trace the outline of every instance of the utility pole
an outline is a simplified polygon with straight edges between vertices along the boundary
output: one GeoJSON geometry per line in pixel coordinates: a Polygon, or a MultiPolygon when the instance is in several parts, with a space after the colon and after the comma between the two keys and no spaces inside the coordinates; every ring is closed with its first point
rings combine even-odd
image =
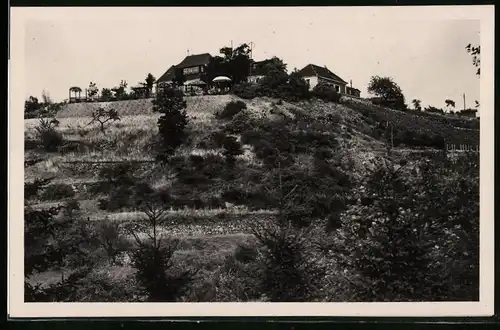
{"type": "Polygon", "coordinates": [[[463,96],[464,110],[466,109],[465,93],[463,93],[463,96]]]}

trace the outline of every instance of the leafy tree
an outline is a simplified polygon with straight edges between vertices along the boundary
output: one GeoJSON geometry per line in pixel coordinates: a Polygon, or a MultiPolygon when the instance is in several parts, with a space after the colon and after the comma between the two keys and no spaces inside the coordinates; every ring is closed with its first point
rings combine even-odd
{"type": "Polygon", "coordinates": [[[210,60],[204,73],[202,73],[202,80],[207,83],[211,83],[214,78],[218,76],[231,76],[231,72],[230,72],[228,64],[223,57],[219,56],[212,56],[210,60]]]}
{"type": "Polygon", "coordinates": [[[289,99],[296,100],[301,100],[306,99],[310,97],[309,87],[307,83],[303,77],[299,75],[298,71],[294,70],[289,76],[287,87],[285,90],[285,94],[288,94],[289,99]]]}
{"type": "Polygon", "coordinates": [[[43,104],[48,105],[48,104],[52,104],[53,102],[49,94],[46,90],[43,90],[42,92],[42,96],[43,104]]]}
{"type": "Polygon", "coordinates": [[[24,117],[27,118],[32,118],[36,117],[40,109],[42,108],[43,104],[39,103],[39,99],[33,96],[29,96],[28,100],[25,100],[24,113],[24,117]]]}
{"type": "Polygon", "coordinates": [[[421,100],[415,99],[414,100],[413,98],[412,103],[415,109],[416,110],[420,111],[422,109],[421,106],[421,100]]]}
{"type": "Polygon", "coordinates": [[[186,137],[185,127],[188,125],[188,118],[186,110],[187,105],[183,97],[182,91],[172,88],[166,87],[153,102],[153,111],[158,112],[162,114],[158,120],[158,125],[159,133],[162,139],[162,147],[158,159],[166,162],[174,154],[176,149],[183,143],[186,137]]]}
{"type": "Polygon", "coordinates": [[[40,118],[39,125],[35,127],[36,133],[37,138],[41,141],[45,151],[50,152],[55,152],[59,149],[57,148],[62,145],[64,141],[63,136],[60,132],[55,129],[59,125],[59,121],[55,118],[51,120],[40,118]]]}
{"type": "Polygon", "coordinates": [[[286,64],[279,58],[273,57],[269,62],[265,64],[265,69],[266,74],[261,80],[260,84],[265,92],[265,94],[269,94],[278,89],[280,86],[285,85],[288,81],[289,77],[286,70],[286,64]]]}
{"type": "Polygon", "coordinates": [[[146,97],[148,97],[152,94],[154,85],[154,83],[156,80],[156,78],[150,73],[149,72],[146,78],[145,77],[145,82],[142,82],[140,83],[142,86],[147,88],[147,92],[146,97]]]}
{"type": "Polygon", "coordinates": [[[96,97],[99,91],[99,90],[94,82],[90,82],[88,87],[87,92],[88,97],[92,100],[96,97]]]}
{"type": "Polygon", "coordinates": [[[90,125],[96,122],[100,124],[100,129],[103,134],[105,131],[105,124],[110,121],[119,121],[120,119],[118,112],[114,109],[105,110],[104,108],[100,108],[92,112],[92,119],[89,123],[88,125],[90,125]]]}
{"type": "Polygon", "coordinates": [[[473,64],[477,69],[476,75],[477,74],[479,77],[480,73],[480,45],[476,46],[471,45],[473,44],[469,44],[465,47],[467,52],[472,56],[473,64]]]}
{"type": "MultiPolygon", "coordinates": [[[[75,287],[75,280],[87,274],[94,264],[94,260],[90,256],[93,239],[88,223],[79,218],[72,210],[76,207],[74,203],[69,203],[46,209],[33,209],[29,206],[25,206],[24,213],[25,225],[24,248],[25,278],[25,301],[66,301],[72,298],[72,291],[75,287]],[[42,289],[39,285],[31,285],[27,280],[35,273],[50,270],[60,270],[61,279],[58,283],[42,289]],[[66,271],[70,272],[69,276],[65,277],[66,271]]],[[[34,191],[42,190],[50,180],[36,180],[33,184],[25,184],[26,192],[25,196],[29,197],[33,195],[34,191]]]]}
{"type": "Polygon", "coordinates": [[[450,99],[446,99],[445,101],[446,107],[456,108],[455,107],[455,101],[454,101],[450,99]]]}
{"type": "MultiPolygon", "coordinates": [[[[249,73],[251,63],[250,56],[250,47],[245,43],[232,50],[229,60],[226,55],[226,60],[228,60],[228,64],[231,75],[234,83],[238,83],[246,81],[249,73]]],[[[225,54],[222,49],[221,53],[225,54]]]]}
{"type": "Polygon", "coordinates": [[[122,80],[119,85],[119,86],[112,88],[111,91],[114,92],[114,97],[119,100],[120,100],[124,99],[127,95],[126,89],[128,85],[126,81],[124,80],[122,80]]]}
{"type": "Polygon", "coordinates": [[[111,89],[105,88],[103,88],[101,92],[101,100],[104,101],[109,101],[113,98],[113,94],[111,89]]]}
{"type": "Polygon", "coordinates": [[[368,92],[374,94],[382,99],[383,103],[387,105],[391,104],[398,109],[405,109],[404,96],[401,89],[397,83],[395,83],[391,77],[372,76],[369,83],[368,88],[368,92]]]}

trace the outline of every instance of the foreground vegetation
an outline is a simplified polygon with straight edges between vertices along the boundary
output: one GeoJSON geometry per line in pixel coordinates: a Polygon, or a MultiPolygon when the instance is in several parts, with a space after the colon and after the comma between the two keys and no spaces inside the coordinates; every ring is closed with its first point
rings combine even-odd
{"type": "Polygon", "coordinates": [[[263,97],[245,101],[233,96],[225,96],[225,104],[185,103],[183,95],[171,92],[152,104],[152,115],[120,117],[120,113],[100,113],[116,119],[110,121],[73,117],[27,123],[25,173],[25,300],[30,301],[421,301],[477,300],[479,271],[479,159],[477,153],[451,157],[443,149],[443,139],[478,138],[478,131],[464,133],[456,123],[334,98],[288,101],[263,97]]]}

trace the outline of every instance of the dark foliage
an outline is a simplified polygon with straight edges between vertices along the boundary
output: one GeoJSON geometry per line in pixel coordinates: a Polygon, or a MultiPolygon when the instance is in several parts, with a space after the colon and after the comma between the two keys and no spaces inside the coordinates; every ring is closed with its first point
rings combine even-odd
{"type": "Polygon", "coordinates": [[[245,103],[242,101],[230,101],[224,108],[222,111],[216,113],[215,116],[220,119],[232,119],[232,118],[243,110],[247,108],[245,103]]]}
{"type": "Polygon", "coordinates": [[[231,136],[227,136],[224,141],[223,144],[223,154],[229,167],[232,168],[235,166],[236,161],[236,157],[243,154],[243,151],[241,143],[237,141],[235,137],[231,136]]]}
{"type": "Polygon", "coordinates": [[[478,296],[478,237],[479,199],[477,162],[470,158],[455,164],[446,159],[435,156],[432,160],[424,160],[419,166],[419,172],[411,177],[412,170],[405,171],[406,164],[400,165],[390,164],[377,170],[369,177],[364,192],[363,207],[354,212],[354,217],[349,213],[344,216],[342,229],[344,241],[337,245],[344,266],[358,274],[357,288],[358,298],[362,301],[433,301],[450,299],[450,292],[461,292],[453,295],[453,299],[462,300],[475,300],[478,296]]]}
{"type": "Polygon", "coordinates": [[[57,152],[59,146],[63,144],[64,140],[62,134],[56,130],[57,125],[58,127],[59,122],[55,119],[50,120],[41,118],[39,122],[39,125],[35,128],[37,133],[37,137],[42,143],[44,150],[48,152],[57,152]]]}
{"type": "Polygon", "coordinates": [[[64,184],[51,184],[46,187],[40,197],[42,201],[43,200],[51,200],[51,201],[74,197],[75,193],[73,189],[70,185],[64,184]]]}
{"type": "Polygon", "coordinates": [[[188,123],[188,117],[186,111],[186,103],[183,98],[182,92],[176,89],[170,88],[166,88],[157,97],[153,102],[153,112],[159,112],[162,114],[158,121],[159,133],[162,139],[162,147],[157,159],[166,162],[172,157],[176,149],[186,140],[186,133],[185,128],[188,123]]]}
{"type": "Polygon", "coordinates": [[[312,93],[313,96],[326,102],[330,102],[339,103],[341,95],[332,87],[328,85],[320,83],[313,88],[312,93]]]}

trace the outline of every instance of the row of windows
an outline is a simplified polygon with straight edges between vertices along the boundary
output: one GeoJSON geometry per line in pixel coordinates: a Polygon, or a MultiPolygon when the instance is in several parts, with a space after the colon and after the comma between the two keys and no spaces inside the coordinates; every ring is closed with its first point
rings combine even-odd
{"type": "MultiPolygon", "coordinates": [[[[190,74],[196,74],[200,72],[200,67],[191,67],[189,68],[185,68],[183,71],[185,75],[190,74]]],[[[203,67],[201,67],[201,72],[203,72],[203,67]]]]}

